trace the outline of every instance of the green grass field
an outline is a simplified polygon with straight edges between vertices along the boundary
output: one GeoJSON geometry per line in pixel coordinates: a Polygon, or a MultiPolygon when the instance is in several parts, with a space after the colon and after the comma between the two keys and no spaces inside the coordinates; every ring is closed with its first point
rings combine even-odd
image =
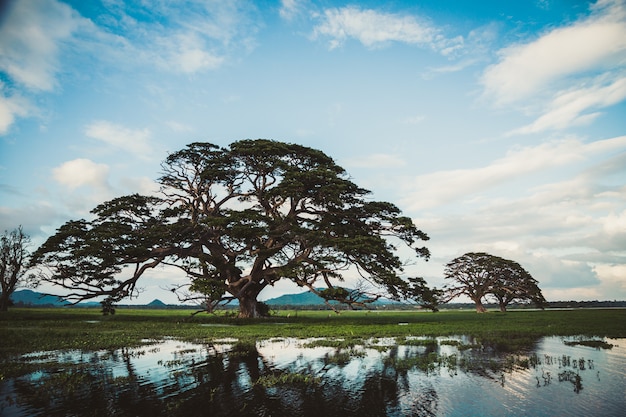
{"type": "Polygon", "coordinates": [[[415,312],[409,311],[344,311],[340,315],[327,311],[281,311],[267,319],[244,320],[220,315],[197,315],[192,317],[190,310],[144,310],[120,309],[115,316],[102,316],[97,309],[16,309],[0,314],[0,360],[6,361],[13,356],[30,352],[69,349],[95,350],[137,346],[148,340],[170,337],[193,341],[210,341],[227,337],[247,341],[280,337],[322,337],[336,339],[356,340],[379,337],[434,336],[466,335],[475,337],[479,341],[498,345],[504,350],[514,350],[531,344],[543,335],[626,338],[626,309],[594,309],[494,312],[480,314],[470,311],[415,312]]]}

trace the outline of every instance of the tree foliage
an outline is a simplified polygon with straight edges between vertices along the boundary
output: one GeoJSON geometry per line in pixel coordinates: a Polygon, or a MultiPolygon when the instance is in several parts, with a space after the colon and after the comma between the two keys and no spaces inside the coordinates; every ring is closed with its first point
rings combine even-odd
{"type": "Polygon", "coordinates": [[[7,311],[11,302],[10,297],[19,285],[23,283],[27,265],[30,254],[28,247],[30,243],[30,237],[24,233],[22,227],[20,226],[10,232],[6,231],[0,236],[0,284],[1,288],[0,301],[0,311],[7,311]]]}
{"type": "Polygon", "coordinates": [[[517,262],[485,253],[478,253],[470,252],[454,259],[447,264],[444,273],[444,278],[454,282],[445,288],[445,298],[450,300],[461,295],[467,296],[475,303],[477,312],[486,312],[482,301],[493,297],[498,303],[501,311],[506,311],[506,307],[512,302],[530,302],[542,307],[546,302],[538,286],[538,282],[522,267],[517,262]]]}
{"type": "Polygon", "coordinates": [[[525,302],[534,304],[538,307],[543,308],[547,303],[538,285],[538,282],[520,265],[517,262],[505,259],[497,272],[496,282],[488,295],[498,301],[500,310],[504,312],[511,302],[525,302]]]}
{"type": "Polygon", "coordinates": [[[433,311],[438,311],[438,308],[444,299],[444,291],[433,287],[429,287],[424,279],[420,277],[411,277],[407,279],[407,282],[404,289],[404,294],[403,298],[407,300],[415,303],[425,308],[431,309],[433,311]]]}
{"type": "Polygon", "coordinates": [[[94,221],[71,221],[62,226],[36,253],[36,262],[49,268],[41,278],[66,288],[74,300],[105,296],[114,301],[135,294],[137,281],[147,269],[163,264],[180,268],[190,280],[184,288],[174,288],[187,299],[200,297],[208,310],[234,299],[239,301],[241,316],[251,317],[259,315],[257,297],[263,289],[285,278],[318,294],[320,282],[330,291],[319,294],[325,298],[356,304],[355,297],[336,289],[348,270],[356,270],[360,276],[392,297],[402,297],[405,282],[399,277],[403,265],[395,253],[398,242],[412,247],[418,257],[429,258],[428,250],[417,243],[429,239],[394,204],[369,200],[369,192],[350,181],[345,171],[323,152],[303,146],[261,139],[237,141],[225,149],[209,143],[192,143],[185,148],[169,155],[162,165],[161,191],[158,197],[126,196],[105,203],[93,209],[94,221]]]}

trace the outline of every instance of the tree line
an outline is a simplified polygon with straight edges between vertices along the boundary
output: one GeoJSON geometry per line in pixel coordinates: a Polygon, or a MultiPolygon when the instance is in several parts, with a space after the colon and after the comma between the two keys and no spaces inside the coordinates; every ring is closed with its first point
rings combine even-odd
{"type": "Polygon", "coordinates": [[[119,197],[101,204],[92,210],[93,218],[68,221],[31,254],[26,248],[29,240],[20,228],[3,234],[1,244],[2,292],[0,308],[6,309],[10,295],[20,280],[51,284],[63,290],[65,299],[74,303],[87,300],[101,300],[105,312],[124,299],[138,296],[138,282],[147,271],[159,266],[169,266],[181,270],[188,279],[186,284],[171,287],[182,302],[194,301],[210,312],[237,299],[240,317],[258,317],[267,314],[267,308],[256,299],[262,290],[282,280],[288,280],[318,295],[328,303],[338,302],[350,307],[363,307],[383,297],[413,302],[435,310],[439,304],[464,295],[474,300],[478,312],[484,311],[483,299],[496,299],[503,311],[510,302],[530,302],[541,305],[545,302],[536,281],[516,262],[484,253],[467,253],[446,265],[445,278],[451,282],[440,289],[432,288],[420,277],[403,278],[403,264],[397,254],[397,245],[409,246],[416,257],[428,260],[430,254],[424,243],[430,238],[392,203],[370,199],[371,192],[354,184],[346,172],[323,152],[299,145],[260,139],[238,141],[224,147],[197,141],[169,155],[162,164],[161,191],[155,196],[131,195],[119,197]],[[342,284],[348,276],[355,274],[360,278],[355,287],[348,289],[342,284]],[[33,271],[26,280],[26,269],[33,271]]]}

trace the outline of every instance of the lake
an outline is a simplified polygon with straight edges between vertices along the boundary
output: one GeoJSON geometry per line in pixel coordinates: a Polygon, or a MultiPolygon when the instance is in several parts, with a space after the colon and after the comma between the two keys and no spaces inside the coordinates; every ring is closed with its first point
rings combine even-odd
{"type": "Polygon", "coordinates": [[[433,338],[375,339],[353,346],[339,340],[279,338],[248,344],[226,339],[205,343],[193,343],[170,339],[146,342],[144,347],[92,352],[71,351],[39,352],[22,356],[16,360],[37,366],[37,372],[0,381],[0,416],[11,416],[291,416],[340,417],[361,416],[622,416],[626,407],[626,339],[601,339],[605,343],[587,346],[588,339],[573,337],[543,337],[522,352],[506,352],[464,336],[433,338]]]}

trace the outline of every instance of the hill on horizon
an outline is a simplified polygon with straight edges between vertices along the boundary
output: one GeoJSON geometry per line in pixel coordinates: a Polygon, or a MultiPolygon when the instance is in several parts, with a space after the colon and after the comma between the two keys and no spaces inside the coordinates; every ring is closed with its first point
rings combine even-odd
{"type": "Polygon", "coordinates": [[[313,305],[324,304],[324,299],[313,293],[307,291],[307,292],[300,293],[284,294],[280,296],[263,301],[265,304],[272,305],[313,305]]]}
{"type": "Polygon", "coordinates": [[[70,304],[70,303],[57,296],[45,295],[41,293],[27,289],[23,289],[14,292],[10,297],[14,304],[32,305],[39,306],[47,305],[60,306],[65,306],[70,304]]]}
{"type": "MultiPolygon", "coordinates": [[[[321,305],[325,305],[324,299],[321,297],[311,292],[308,291],[300,293],[284,294],[280,296],[263,301],[266,304],[280,306],[288,305],[297,306],[305,306],[309,305],[314,306],[321,305]]],[[[379,299],[373,303],[375,305],[394,303],[391,301],[383,299],[379,299]]],[[[332,305],[338,303],[337,301],[331,301],[332,305]]]]}
{"type": "Polygon", "coordinates": [[[158,308],[162,307],[166,307],[168,305],[158,299],[154,299],[154,300],[147,304],[147,305],[145,306],[158,308]]]}

